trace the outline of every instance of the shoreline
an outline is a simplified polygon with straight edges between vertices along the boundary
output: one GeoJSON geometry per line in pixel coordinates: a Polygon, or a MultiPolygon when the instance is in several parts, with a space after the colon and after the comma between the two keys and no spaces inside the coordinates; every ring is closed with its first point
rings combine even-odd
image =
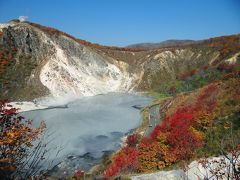
{"type": "Polygon", "coordinates": [[[38,104],[31,101],[23,101],[19,102],[17,101],[13,101],[15,102],[11,102],[7,104],[12,105],[12,107],[17,109],[18,112],[23,112],[37,110],[47,109],[50,106],[42,105],[38,104]]]}
{"type": "Polygon", "coordinates": [[[31,111],[48,109],[59,108],[67,108],[68,104],[74,101],[84,98],[92,97],[97,96],[102,96],[107,94],[116,93],[121,93],[125,94],[125,93],[129,94],[145,96],[144,92],[110,92],[106,93],[102,93],[91,96],[86,96],[74,97],[74,98],[69,96],[57,97],[49,96],[41,97],[37,99],[34,99],[30,101],[14,101],[7,103],[18,110],[18,112],[22,112],[31,111]]]}

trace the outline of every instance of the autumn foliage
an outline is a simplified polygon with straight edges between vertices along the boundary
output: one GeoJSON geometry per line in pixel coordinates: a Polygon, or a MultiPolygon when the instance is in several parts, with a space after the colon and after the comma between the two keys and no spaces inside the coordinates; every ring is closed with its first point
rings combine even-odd
{"type": "Polygon", "coordinates": [[[163,119],[162,123],[156,126],[151,135],[150,139],[144,139],[139,145],[139,166],[138,170],[142,172],[146,172],[155,170],[159,169],[160,170],[167,166],[182,160],[187,160],[191,158],[195,153],[197,149],[201,147],[204,143],[204,134],[202,130],[202,126],[204,125],[208,126],[213,119],[206,119],[206,123],[199,125],[202,121],[199,122],[199,117],[201,117],[203,113],[211,113],[216,106],[216,98],[217,86],[214,84],[212,84],[203,89],[199,95],[195,103],[190,105],[186,105],[177,109],[174,113],[167,116],[163,119]]]}
{"type": "Polygon", "coordinates": [[[240,36],[238,35],[231,35],[229,36],[224,36],[208,39],[210,40],[206,41],[209,45],[210,46],[216,49],[220,52],[220,55],[219,60],[227,57],[231,54],[236,53],[240,50],[240,36]]]}
{"type": "Polygon", "coordinates": [[[132,135],[127,138],[128,145],[122,149],[115,155],[113,159],[113,163],[109,166],[104,175],[107,177],[111,177],[124,170],[129,170],[129,165],[131,165],[131,169],[134,169],[139,171],[144,172],[160,169],[170,165],[174,162],[184,159],[188,159],[193,155],[195,150],[203,144],[203,138],[202,134],[193,127],[194,121],[193,117],[189,112],[194,109],[191,107],[186,107],[179,109],[170,117],[165,117],[163,121],[160,125],[157,125],[152,133],[150,138],[143,138],[136,149],[131,147],[133,143],[128,143],[131,142],[135,139],[136,135],[132,135]]]}
{"type": "MultiPolygon", "coordinates": [[[[144,172],[160,169],[170,165],[174,162],[184,159],[188,159],[193,155],[195,150],[202,145],[203,141],[203,137],[201,133],[194,129],[193,124],[194,122],[193,117],[190,113],[186,112],[191,110],[186,107],[177,110],[171,117],[167,117],[163,120],[162,124],[156,126],[156,127],[152,133],[150,138],[143,138],[139,144],[137,148],[131,147],[133,143],[128,143],[128,145],[122,149],[115,155],[113,159],[113,163],[108,167],[104,174],[107,177],[111,177],[116,175],[117,173],[128,170],[136,170],[144,172]]],[[[131,139],[135,139],[135,135],[130,135],[127,142],[131,139]]]]}
{"type": "Polygon", "coordinates": [[[84,171],[78,170],[77,169],[74,173],[73,177],[75,180],[79,180],[84,179],[84,171]]]}
{"type": "Polygon", "coordinates": [[[136,148],[127,146],[123,148],[118,152],[114,155],[113,159],[113,163],[105,170],[104,175],[104,176],[108,178],[108,177],[112,177],[116,175],[117,173],[127,171],[136,170],[138,162],[137,159],[138,155],[138,151],[136,148]]]}
{"type": "Polygon", "coordinates": [[[144,172],[149,171],[156,169],[161,169],[172,164],[174,162],[181,160],[190,158],[194,153],[196,149],[202,145],[203,141],[202,134],[193,127],[193,116],[188,112],[193,107],[186,107],[179,109],[170,117],[165,117],[162,124],[156,126],[154,130],[151,135],[151,138],[147,141],[142,141],[140,145],[140,154],[139,158],[142,165],[139,166],[139,170],[144,172]],[[147,149],[150,147],[151,150],[147,149]]]}
{"type": "MultiPolygon", "coordinates": [[[[30,152],[29,150],[33,147],[33,143],[39,136],[44,130],[46,126],[43,121],[38,128],[32,128],[31,125],[32,121],[26,120],[22,116],[18,115],[17,110],[10,105],[9,105],[7,101],[0,101],[0,159],[0,177],[9,178],[18,177],[18,172],[26,170],[30,172],[30,169],[25,169],[27,164],[24,160],[29,154],[30,152]]],[[[28,167],[31,168],[31,166],[28,167]]]]}
{"type": "Polygon", "coordinates": [[[198,131],[193,127],[193,118],[192,114],[188,113],[188,107],[186,107],[177,110],[172,117],[168,118],[168,117],[163,120],[164,122],[161,127],[158,128],[158,126],[155,128],[152,134],[152,138],[155,139],[162,134],[166,134],[165,135],[167,139],[167,143],[165,143],[170,145],[170,150],[172,155],[179,159],[189,158],[194,152],[194,150],[202,144],[202,137],[198,131]]]}
{"type": "MultiPolygon", "coordinates": [[[[198,153],[205,153],[203,155],[212,155],[218,153],[217,148],[218,140],[221,140],[223,133],[228,133],[229,125],[231,121],[230,114],[233,115],[240,112],[240,79],[235,76],[227,79],[213,82],[194,92],[187,95],[178,96],[173,99],[172,107],[168,107],[165,113],[166,114],[162,121],[154,129],[150,137],[144,137],[140,138],[135,134],[128,136],[126,143],[128,145],[123,148],[114,156],[110,165],[104,173],[105,177],[112,177],[124,172],[148,172],[162,169],[176,163],[180,163],[183,161],[187,161],[199,155],[198,153]],[[135,166],[129,166],[130,164],[135,166]],[[230,120],[225,118],[230,118],[230,120]]],[[[235,129],[239,128],[239,120],[236,119],[235,125],[235,129]]]]}
{"type": "Polygon", "coordinates": [[[126,142],[129,147],[137,147],[135,146],[139,143],[140,137],[140,135],[136,133],[132,134],[127,137],[127,141],[126,142]]]}

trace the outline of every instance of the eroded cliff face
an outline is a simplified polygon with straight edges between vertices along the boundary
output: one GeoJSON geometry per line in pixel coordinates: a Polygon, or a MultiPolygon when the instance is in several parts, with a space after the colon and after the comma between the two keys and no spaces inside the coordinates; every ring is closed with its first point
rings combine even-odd
{"type": "Polygon", "coordinates": [[[169,49],[160,49],[135,52],[107,49],[100,49],[81,44],[73,38],[64,34],[51,34],[41,29],[26,22],[12,22],[1,26],[0,27],[1,34],[0,39],[0,50],[6,49],[11,52],[14,52],[12,56],[11,61],[0,75],[3,80],[1,83],[1,98],[20,99],[31,99],[43,96],[50,95],[57,97],[62,96],[88,96],[110,92],[126,92],[134,90],[138,91],[151,89],[158,85],[164,81],[173,81],[179,73],[203,66],[212,64],[219,56],[219,52],[210,48],[194,47],[181,47],[169,49]],[[6,80],[9,84],[5,85],[6,80]]]}
{"type": "Polygon", "coordinates": [[[66,95],[87,96],[110,92],[123,91],[130,91],[133,87],[137,78],[136,74],[127,72],[128,64],[103,55],[88,47],[84,46],[65,36],[50,36],[39,29],[26,23],[14,23],[9,26],[2,29],[3,32],[2,45],[7,44],[18,51],[17,52],[14,58],[15,62],[12,66],[12,73],[18,72],[17,65],[23,63],[27,64],[35,64],[35,67],[31,70],[30,74],[26,74],[24,81],[27,82],[24,86],[29,86],[36,89],[34,97],[45,95],[62,96],[66,95]],[[21,61],[28,56],[28,62],[21,61]]]}
{"type": "Polygon", "coordinates": [[[185,49],[180,49],[160,51],[156,51],[152,54],[148,54],[145,58],[146,60],[142,63],[141,67],[142,67],[144,73],[141,80],[142,83],[138,84],[140,89],[150,89],[154,88],[158,86],[163,82],[170,82],[175,80],[180,73],[208,65],[211,65],[216,59],[219,55],[219,53],[215,51],[211,50],[206,50],[187,48],[183,48],[185,49]]]}
{"type": "Polygon", "coordinates": [[[49,89],[52,95],[57,96],[70,95],[89,96],[104,93],[116,91],[127,91],[131,90],[133,83],[134,85],[135,77],[129,74],[125,69],[127,65],[126,63],[116,63],[112,60],[97,53],[93,50],[78,44],[70,39],[66,37],[61,37],[57,40],[53,41],[53,45],[55,52],[46,62],[42,68],[40,74],[40,79],[41,83],[49,89]]]}

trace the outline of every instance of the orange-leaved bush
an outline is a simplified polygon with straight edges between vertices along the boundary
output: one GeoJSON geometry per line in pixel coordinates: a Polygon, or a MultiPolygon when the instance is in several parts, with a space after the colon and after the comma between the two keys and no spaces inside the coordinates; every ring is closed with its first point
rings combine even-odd
{"type": "MultiPolygon", "coordinates": [[[[40,126],[37,128],[32,128],[31,125],[32,121],[26,120],[22,116],[18,115],[17,110],[7,103],[9,102],[5,100],[1,100],[0,103],[0,162],[0,177],[8,179],[13,178],[27,178],[32,175],[32,170],[36,171],[35,166],[38,159],[33,159],[35,160],[29,164],[25,161],[30,154],[30,150],[33,146],[33,142],[36,140],[46,127],[45,123],[41,122],[40,126]]],[[[39,153],[38,155],[40,159],[43,158],[44,152],[43,154],[39,153]]],[[[34,152],[33,155],[34,157],[34,152]]]]}

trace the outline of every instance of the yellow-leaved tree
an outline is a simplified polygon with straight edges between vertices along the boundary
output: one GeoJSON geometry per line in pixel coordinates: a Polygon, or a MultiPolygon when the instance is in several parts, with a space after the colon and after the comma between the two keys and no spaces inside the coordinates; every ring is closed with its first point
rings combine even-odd
{"type": "Polygon", "coordinates": [[[4,100],[0,100],[0,179],[16,179],[14,178],[26,179],[32,176],[39,171],[39,164],[41,160],[43,160],[46,153],[47,152],[45,144],[40,140],[40,136],[46,128],[46,124],[42,121],[39,127],[35,128],[32,127],[32,120],[26,120],[21,116],[17,113],[17,109],[13,108],[8,102],[4,100]]]}

